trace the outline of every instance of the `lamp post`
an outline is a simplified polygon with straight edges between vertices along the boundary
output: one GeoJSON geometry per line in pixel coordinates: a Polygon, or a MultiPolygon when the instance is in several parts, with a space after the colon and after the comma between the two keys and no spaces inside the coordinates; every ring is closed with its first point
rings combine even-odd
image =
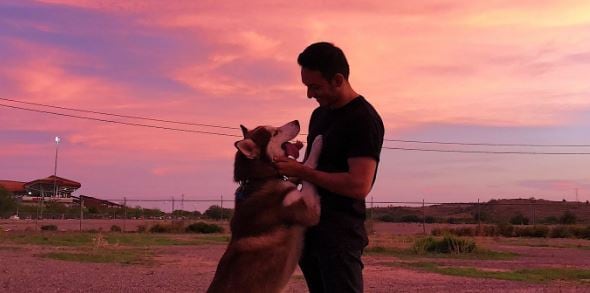
{"type": "Polygon", "coordinates": [[[58,149],[61,138],[58,136],[55,137],[56,147],[55,157],[54,170],[54,196],[57,197],[57,175],[56,177],[57,171],[58,153],[58,149]]]}

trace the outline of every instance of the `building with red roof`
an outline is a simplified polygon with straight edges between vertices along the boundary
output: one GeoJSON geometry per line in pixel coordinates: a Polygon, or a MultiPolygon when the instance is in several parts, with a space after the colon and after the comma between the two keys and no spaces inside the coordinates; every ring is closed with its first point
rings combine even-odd
{"type": "Polygon", "coordinates": [[[72,193],[81,187],[81,184],[72,180],[52,175],[48,177],[27,182],[14,181],[8,180],[0,180],[0,186],[12,193],[23,202],[35,202],[40,200],[61,202],[66,203],[73,203],[72,193]]]}

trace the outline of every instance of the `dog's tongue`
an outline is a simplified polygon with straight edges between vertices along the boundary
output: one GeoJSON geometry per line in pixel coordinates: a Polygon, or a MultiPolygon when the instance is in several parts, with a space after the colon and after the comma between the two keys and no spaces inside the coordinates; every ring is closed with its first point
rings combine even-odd
{"type": "Polygon", "coordinates": [[[290,156],[296,159],[299,157],[299,150],[303,147],[303,143],[299,141],[295,142],[297,143],[293,143],[287,142],[282,145],[282,146],[285,151],[287,156],[290,156]]]}

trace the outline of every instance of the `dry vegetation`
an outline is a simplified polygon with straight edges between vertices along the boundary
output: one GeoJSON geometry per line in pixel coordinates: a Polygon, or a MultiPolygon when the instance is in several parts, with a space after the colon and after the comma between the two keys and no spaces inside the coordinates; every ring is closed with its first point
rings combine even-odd
{"type": "MultiPolygon", "coordinates": [[[[163,233],[131,233],[109,232],[114,223],[107,225],[99,221],[91,232],[21,231],[0,232],[0,267],[6,268],[0,276],[0,291],[13,292],[45,292],[74,291],[97,292],[202,292],[208,284],[229,238],[229,234],[163,233]],[[104,227],[102,233],[96,227],[104,227]]],[[[422,235],[422,225],[374,223],[372,227],[371,242],[364,255],[366,292],[421,291],[454,292],[469,291],[492,292],[529,291],[590,290],[590,272],[587,265],[590,261],[590,240],[575,239],[480,237],[463,237],[448,241],[441,237],[428,238],[422,235]],[[462,248],[452,253],[439,253],[458,245],[470,248],[468,253],[462,248]],[[432,244],[436,249],[431,250],[426,248],[432,244]]],[[[299,271],[295,273],[286,292],[306,292],[304,281],[299,271]]],[[[54,222],[60,231],[65,224],[54,222]]],[[[147,232],[155,223],[147,224],[147,232]]],[[[147,223],[133,223],[139,226],[147,223]]]]}

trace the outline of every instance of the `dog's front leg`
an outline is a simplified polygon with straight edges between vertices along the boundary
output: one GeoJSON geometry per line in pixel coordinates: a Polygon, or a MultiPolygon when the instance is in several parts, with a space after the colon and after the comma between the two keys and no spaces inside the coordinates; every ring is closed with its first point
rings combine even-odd
{"type": "MultiPolygon", "coordinates": [[[[291,191],[284,199],[283,204],[289,211],[285,214],[295,222],[308,226],[316,225],[319,221],[321,210],[320,203],[320,199],[315,186],[309,182],[303,180],[301,191],[295,190],[291,191]]],[[[315,169],[317,166],[321,152],[323,143],[321,134],[314,139],[309,155],[304,163],[305,166],[315,169]]]]}

